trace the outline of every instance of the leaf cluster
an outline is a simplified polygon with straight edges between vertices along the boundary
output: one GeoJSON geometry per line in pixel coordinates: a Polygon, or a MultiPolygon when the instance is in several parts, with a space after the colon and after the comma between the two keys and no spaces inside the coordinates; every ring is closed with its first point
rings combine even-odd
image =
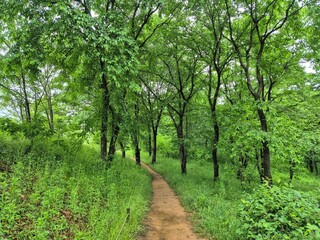
{"type": "Polygon", "coordinates": [[[242,202],[239,215],[243,223],[241,229],[240,227],[239,232],[243,237],[243,239],[318,239],[320,236],[320,210],[319,201],[317,201],[315,197],[310,194],[294,190],[288,187],[280,187],[274,186],[270,188],[267,186],[263,185],[255,190],[254,194],[247,196],[242,202]]]}

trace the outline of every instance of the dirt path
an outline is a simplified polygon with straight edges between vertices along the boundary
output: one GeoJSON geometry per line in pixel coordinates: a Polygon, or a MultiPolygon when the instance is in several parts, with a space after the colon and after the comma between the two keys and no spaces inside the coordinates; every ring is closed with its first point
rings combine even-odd
{"type": "Polygon", "coordinates": [[[145,222],[146,228],[146,233],[137,240],[192,240],[202,239],[195,234],[192,230],[192,226],[188,220],[188,216],[184,209],[180,204],[179,200],[173,191],[162,177],[145,164],[141,164],[153,175],[152,187],[153,185],[153,197],[152,202],[151,209],[145,222]]]}

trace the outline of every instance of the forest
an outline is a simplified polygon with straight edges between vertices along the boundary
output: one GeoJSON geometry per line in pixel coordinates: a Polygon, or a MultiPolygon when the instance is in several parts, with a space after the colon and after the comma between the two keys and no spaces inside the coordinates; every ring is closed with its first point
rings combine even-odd
{"type": "Polygon", "coordinates": [[[152,177],[142,165],[146,164],[163,176],[180,200],[183,207],[192,214],[191,221],[197,234],[205,239],[320,239],[320,2],[315,0],[35,0],[0,0],[0,239],[92,239],[123,240],[137,239],[147,230],[143,223],[150,209],[152,194],[152,177]]]}

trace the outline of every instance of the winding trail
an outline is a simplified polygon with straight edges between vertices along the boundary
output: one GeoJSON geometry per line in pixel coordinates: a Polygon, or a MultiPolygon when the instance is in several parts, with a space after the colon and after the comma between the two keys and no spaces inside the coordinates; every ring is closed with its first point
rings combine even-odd
{"type": "Polygon", "coordinates": [[[192,226],[188,219],[188,215],[180,204],[179,200],[173,191],[166,182],[163,177],[154,171],[146,165],[142,163],[142,166],[148,170],[152,174],[153,178],[152,184],[153,188],[153,195],[151,209],[146,219],[145,220],[146,232],[142,235],[138,237],[138,240],[198,240],[203,239],[196,235],[192,230],[192,226]]]}

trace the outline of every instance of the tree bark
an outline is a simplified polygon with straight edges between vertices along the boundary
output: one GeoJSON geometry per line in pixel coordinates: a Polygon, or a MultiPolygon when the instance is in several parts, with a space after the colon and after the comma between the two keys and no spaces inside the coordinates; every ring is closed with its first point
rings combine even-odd
{"type": "Polygon", "coordinates": [[[25,113],[27,122],[31,122],[31,116],[30,107],[30,103],[28,97],[26,86],[26,80],[24,74],[22,74],[21,79],[22,87],[24,102],[25,113]]]}
{"type": "Polygon", "coordinates": [[[152,154],[152,148],[153,150],[152,145],[152,136],[150,124],[150,120],[149,119],[148,126],[148,150],[149,158],[152,154]]]}
{"type": "Polygon", "coordinates": [[[217,146],[219,142],[219,127],[217,121],[215,121],[214,124],[214,137],[212,149],[212,158],[214,169],[214,181],[217,181],[219,178],[219,169],[218,154],[217,156],[218,150],[217,146]]]}
{"type": "Polygon", "coordinates": [[[112,163],[116,149],[116,142],[120,131],[120,127],[118,121],[117,114],[114,109],[110,106],[110,110],[112,115],[112,135],[110,141],[108,155],[108,162],[112,163]]]}
{"type": "Polygon", "coordinates": [[[108,157],[108,162],[112,162],[116,151],[116,142],[119,134],[120,128],[118,124],[116,124],[111,137],[109,146],[108,157]]]}
{"type": "Polygon", "coordinates": [[[162,105],[159,112],[158,112],[156,120],[152,120],[152,126],[151,124],[152,130],[152,164],[155,164],[157,160],[157,141],[158,129],[160,122],[163,110],[163,106],[162,105]]]}
{"type": "Polygon", "coordinates": [[[153,144],[152,145],[152,162],[150,163],[155,164],[157,160],[157,130],[155,129],[152,130],[153,135],[152,140],[153,144]]]}
{"type": "Polygon", "coordinates": [[[100,156],[102,160],[106,160],[107,150],[107,141],[108,121],[108,112],[110,101],[109,91],[108,82],[107,76],[105,72],[105,63],[100,57],[100,66],[103,73],[102,74],[101,84],[102,96],[101,117],[101,133],[100,152],[100,156]]]}
{"type": "MultiPolygon", "coordinates": [[[[139,128],[135,127],[133,130],[133,140],[135,148],[135,156],[136,164],[140,166],[141,164],[140,148],[139,145],[139,128]]],[[[138,121],[139,111],[139,107],[137,102],[134,107],[135,122],[136,121],[138,121]]]]}
{"type": "Polygon", "coordinates": [[[311,157],[308,161],[309,165],[308,163],[310,171],[312,174],[314,171],[314,167],[313,160],[311,157]]]}
{"type": "Polygon", "coordinates": [[[177,127],[177,132],[179,144],[179,153],[181,165],[181,172],[182,174],[186,174],[187,172],[187,160],[186,151],[184,135],[183,128],[183,116],[178,116],[180,117],[179,122],[178,129],[177,127]]]}
{"type": "Polygon", "coordinates": [[[219,93],[221,85],[221,81],[222,71],[223,67],[220,67],[217,61],[217,53],[215,53],[215,60],[214,64],[217,75],[217,81],[213,97],[212,96],[213,85],[212,66],[212,62],[209,66],[209,80],[208,99],[210,106],[214,132],[212,146],[211,156],[213,164],[213,178],[216,182],[219,178],[219,170],[218,151],[218,147],[220,131],[216,114],[216,108],[218,100],[219,93]]]}
{"type": "MultiPolygon", "coordinates": [[[[263,139],[265,140],[262,140],[262,164],[263,168],[262,175],[263,180],[268,182],[270,186],[271,185],[272,185],[271,165],[270,162],[270,155],[269,144],[267,139],[263,139]]],[[[259,108],[258,111],[259,118],[261,127],[261,130],[266,133],[268,132],[267,124],[267,120],[265,114],[263,110],[259,108]]]]}
{"type": "Polygon", "coordinates": [[[141,164],[141,158],[140,153],[139,142],[137,138],[135,140],[135,156],[136,164],[140,166],[141,164]]]}
{"type": "Polygon", "coordinates": [[[50,90],[49,88],[47,95],[47,101],[49,113],[48,115],[49,117],[49,127],[51,132],[53,133],[54,131],[54,115],[52,103],[52,99],[50,90]]]}
{"type": "Polygon", "coordinates": [[[125,158],[126,156],[125,146],[121,140],[119,143],[121,150],[122,154],[122,158],[125,158]]]}

